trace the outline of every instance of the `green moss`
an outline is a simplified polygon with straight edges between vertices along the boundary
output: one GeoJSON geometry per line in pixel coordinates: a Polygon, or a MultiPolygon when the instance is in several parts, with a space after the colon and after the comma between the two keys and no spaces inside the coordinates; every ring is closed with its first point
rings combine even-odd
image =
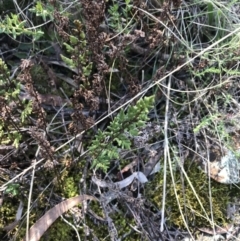
{"type": "MultiPolygon", "coordinates": [[[[115,226],[118,232],[119,237],[120,237],[129,232],[132,231],[132,228],[133,227],[136,226],[136,223],[133,217],[130,217],[120,213],[112,215],[112,218],[114,221],[115,226]],[[130,225],[132,225],[133,226],[131,227],[130,225]]],[[[143,237],[143,234],[140,234],[136,232],[133,232],[125,239],[124,240],[132,241],[139,240],[143,237]]]]}
{"type": "Polygon", "coordinates": [[[44,241],[46,240],[50,241],[63,240],[73,241],[77,240],[76,233],[73,228],[69,225],[67,224],[59,218],[59,219],[54,222],[48,230],[42,237],[40,240],[40,241],[44,241]]]}
{"type": "Polygon", "coordinates": [[[73,177],[69,177],[65,179],[64,182],[64,186],[63,190],[66,197],[73,197],[77,195],[78,195],[78,189],[73,177]]]}
{"type": "Polygon", "coordinates": [[[58,188],[59,190],[65,198],[68,198],[73,197],[79,195],[78,184],[79,186],[79,181],[81,178],[82,174],[79,172],[71,171],[67,169],[66,170],[62,172],[60,179],[61,179],[61,186],[56,186],[57,190],[58,188]]]}
{"type": "Polygon", "coordinates": [[[6,226],[15,220],[15,218],[17,207],[17,203],[14,202],[10,200],[6,199],[5,199],[2,206],[0,208],[0,229],[4,228],[6,226]]]}
{"type": "MultiPolygon", "coordinates": [[[[137,224],[136,223],[133,217],[127,216],[125,215],[126,211],[121,212],[122,207],[120,204],[118,207],[118,212],[114,212],[109,215],[113,222],[117,231],[119,237],[120,237],[129,232],[132,231],[132,227],[130,225],[134,226],[137,224]]],[[[100,239],[110,240],[110,236],[108,228],[108,224],[104,222],[105,223],[99,222],[97,226],[92,220],[88,219],[87,223],[89,227],[93,230],[94,230],[95,235],[100,239]]],[[[97,215],[103,218],[104,218],[104,216],[102,208],[98,202],[92,202],[90,205],[91,210],[97,215]]],[[[142,234],[139,234],[135,232],[132,232],[125,240],[132,241],[139,240],[142,238],[142,234]]]]}
{"type": "MultiPolygon", "coordinates": [[[[166,214],[169,224],[175,225],[181,228],[185,227],[179,208],[181,208],[184,217],[187,223],[188,227],[192,228],[210,225],[211,213],[211,204],[214,221],[216,224],[221,225],[227,222],[226,213],[227,204],[230,200],[230,196],[237,195],[236,190],[231,189],[229,185],[220,184],[211,179],[211,190],[209,191],[209,181],[207,175],[194,163],[187,161],[184,166],[189,181],[182,175],[178,169],[174,174],[175,184],[174,186],[171,176],[169,172],[167,174],[167,184],[166,188],[167,192],[166,197],[166,214]],[[189,183],[193,185],[194,191],[189,183]],[[209,192],[210,193],[211,191],[211,200],[209,192]]],[[[146,194],[161,210],[162,206],[163,180],[163,172],[159,172],[152,183],[151,181],[147,186],[146,194]]]]}

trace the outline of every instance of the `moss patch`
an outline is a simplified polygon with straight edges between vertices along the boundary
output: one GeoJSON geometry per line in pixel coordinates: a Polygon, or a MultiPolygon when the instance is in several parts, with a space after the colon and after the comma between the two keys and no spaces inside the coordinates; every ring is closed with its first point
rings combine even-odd
{"type": "MultiPolygon", "coordinates": [[[[213,180],[211,180],[210,186],[207,175],[194,163],[188,161],[183,165],[189,181],[178,169],[174,173],[174,183],[173,183],[169,170],[167,174],[166,214],[169,225],[175,225],[181,228],[185,228],[184,221],[180,212],[180,208],[189,228],[201,227],[210,225],[211,213],[211,205],[214,221],[216,224],[221,225],[229,221],[226,217],[226,213],[227,203],[231,200],[233,196],[239,196],[239,190],[228,185],[218,183],[213,180]]],[[[146,194],[160,209],[162,208],[163,178],[163,172],[159,172],[155,177],[153,182],[150,182],[147,186],[147,190],[146,194]]]]}

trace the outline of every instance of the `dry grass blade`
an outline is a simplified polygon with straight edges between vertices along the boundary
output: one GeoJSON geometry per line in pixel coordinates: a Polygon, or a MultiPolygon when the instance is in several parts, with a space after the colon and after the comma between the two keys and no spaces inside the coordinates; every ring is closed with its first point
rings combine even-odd
{"type": "MultiPolygon", "coordinates": [[[[80,195],[66,200],[60,203],[52,208],[39,219],[30,229],[28,234],[29,240],[30,241],[36,241],[40,240],[41,237],[46,231],[53,223],[53,222],[65,212],[67,211],[76,205],[80,203],[85,200],[98,200],[94,197],[89,195],[80,195]]],[[[25,241],[27,240],[26,237],[22,240],[25,241]]]]}

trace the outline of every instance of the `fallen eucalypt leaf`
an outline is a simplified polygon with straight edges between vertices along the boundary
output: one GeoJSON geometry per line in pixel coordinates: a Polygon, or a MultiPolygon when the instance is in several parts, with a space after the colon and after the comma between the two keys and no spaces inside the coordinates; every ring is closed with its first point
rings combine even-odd
{"type": "Polygon", "coordinates": [[[22,241],[38,241],[47,230],[55,221],[58,217],[59,217],[64,213],[75,206],[84,201],[91,200],[98,200],[94,197],[89,195],[78,195],[78,196],[65,200],[52,208],[43,215],[30,229],[27,234],[22,241]]]}
{"type": "MultiPolygon", "coordinates": [[[[75,206],[84,201],[93,200],[98,201],[98,199],[92,196],[88,195],[78,195],[78,196],[71,198],[68,199],[58,204],[45,213],[30,229],[27,234],[22,241],[38,241],[47,230],[56,220],[59,217],[64,213],[75,206]]],[[[141,183],[145,183],[148,181],[144,173],[140,172],[134,172],[133,174],[123,180],[122,181],[113,183],[118,189],[121,189],[131,184],[135,178],[141,183]]],[[[97,179],[93,176],[92,181],[99,186],[104,187],[109,187],[109,184],[102,180],[97,179]]]]}

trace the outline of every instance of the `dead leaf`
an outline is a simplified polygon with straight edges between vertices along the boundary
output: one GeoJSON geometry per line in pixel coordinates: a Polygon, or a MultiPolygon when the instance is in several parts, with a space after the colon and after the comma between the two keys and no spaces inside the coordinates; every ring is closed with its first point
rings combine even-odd
{"type": "Polygon", "coordinates": [[[215,228],[215,233],[213,229],[207,228],[199,228],[197,229],[203,232],[211,235],[218,234],[224,234],[232,231],[233,227],[233,225],[231,224],[227,224],[227,225],[223,227],[219,227],[219,226],[215,228]]]}
{"type": "MultiPolygon", "coordinates": [[[[29,239],[27,240],[32,241],[36,241],[40,240],[41,237],[57,218],[70,209],[76,205],[86,200],[97,200],[95,197],[87,195],[81,195],[65,200],[52,208],[43,215],[30,229],[28,235],[29,239]]],[[[26,241],[26,237],[24,237],[23,241],[26,241]]]]}

